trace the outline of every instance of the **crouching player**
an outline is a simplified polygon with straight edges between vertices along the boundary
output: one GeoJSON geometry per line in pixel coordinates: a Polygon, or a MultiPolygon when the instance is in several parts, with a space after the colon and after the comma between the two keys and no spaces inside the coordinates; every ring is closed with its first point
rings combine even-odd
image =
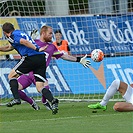
{"type": "Polygon", "coordinates": [[[107,104],[109,101],[114,95],[118,90],[119,92],[125,100],[125,102],[116,102],[113,107],[114,110],[117,111],[122,112],[126,112],[133,111],[133,84],[129,85],[128,84],[117,79],[113,81],[107,90],[101,102],[100,103],[92,104],[88,105],[88,108],[93,109],[99,109],[106,110],[107,108],[107,104]]]}

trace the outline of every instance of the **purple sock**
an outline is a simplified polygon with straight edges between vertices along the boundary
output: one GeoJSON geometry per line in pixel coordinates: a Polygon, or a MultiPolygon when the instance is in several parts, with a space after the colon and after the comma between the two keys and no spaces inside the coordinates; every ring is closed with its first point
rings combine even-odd
{"type": "Polygon", "coordinates": [[[33,100],[26,95],[23,91],[19,90],[18,90],[20,98],[25,101],[32,105],[33,101],[33,100]]]}

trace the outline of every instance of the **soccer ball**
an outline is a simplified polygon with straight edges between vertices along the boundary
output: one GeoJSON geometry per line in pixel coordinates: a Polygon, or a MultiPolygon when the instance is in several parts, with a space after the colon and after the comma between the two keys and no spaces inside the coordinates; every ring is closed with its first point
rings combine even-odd
{"type": "Polygon", "coordinates": [[[104,54],[102,50],[98,49],[94,49],[91,53],[91,59],[96,62],[99,62],[103,60],[104,56],[104,54]]]}

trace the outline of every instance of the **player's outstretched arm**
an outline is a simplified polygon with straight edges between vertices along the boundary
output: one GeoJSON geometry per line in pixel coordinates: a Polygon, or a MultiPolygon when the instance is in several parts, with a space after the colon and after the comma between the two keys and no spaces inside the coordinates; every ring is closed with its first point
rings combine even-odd
{"type": "Polygon", "coordinates": [[[88,60],[86,60],[87,54],[85,56],[81,57],[76,57],[66,54],[65,54],[60,57],[64,60],[65,60],[73,62],[77,62],[81,63],[84,67],[89,67],[90,64],[91,66],[91,62],[88,60]]]}
{"type": "Polygon", "coordinates": [[[14,49],[12,45],[8,44],[9,45],[2,46],[0,47],[0,51],[5,52],[12,51],[14,49]]]}
{"type": "Polygon", "coordinates": [[[40,48],[38,48],[30,42],[28,40],[21,38],[20,41],[21,44],[26,46],[27,47],[32,49],[38,52],[41,52],[46,50],[48,46],[49,45],[44,46],[40,48]]]}
{"type": "Polygon", "coordinates": [[[29,41],[25,39],[21,38],[20,40],[20,44],[25,45],[25,46],[34,50],[38,52],[39,52],[39,48],[38,48],[29,41]]]}

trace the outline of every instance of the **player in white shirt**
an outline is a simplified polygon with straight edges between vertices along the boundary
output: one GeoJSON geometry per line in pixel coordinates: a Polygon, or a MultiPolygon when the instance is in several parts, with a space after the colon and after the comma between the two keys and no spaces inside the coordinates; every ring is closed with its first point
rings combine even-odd
{"type": "Polygon", "coordinates": [[[93,109],[99,109],[106,110],[107,108],[107,104],[109,101],[114,95],[118,90],[119,92],[125,100],[125,102],[116,102],[113,107],[114,110],[117,111],[122,112],[126,112],[133,111],[133,84],[128,85],[128,84],[117,79],[113,81],[107,90],[101,102],[100,103],[92,104],[88,105],[88,108],[93,109]]]}

